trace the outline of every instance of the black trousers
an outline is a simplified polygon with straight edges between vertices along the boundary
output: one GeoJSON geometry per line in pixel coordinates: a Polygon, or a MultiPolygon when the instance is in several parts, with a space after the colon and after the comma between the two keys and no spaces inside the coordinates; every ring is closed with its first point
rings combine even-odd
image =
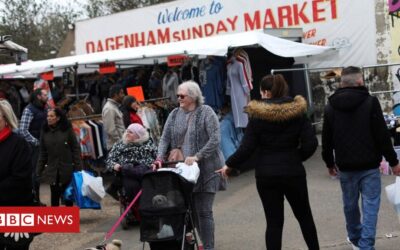
{"type": "Polygon", "coordinates": [[[282,235],[284,220],[284,198],[285,196],[290,205],[296,218],[300,225],[303,236],[307,245],[310,250],[318,250],[319,246],[316,228],[314,222],[309,202],[308,192],[306,178],[305,176],[273,176],[269,177],[258,177],[256,180],[257,189],[263,205],[267,223],[267,227],[265,235],[266,246],[268,250],[280,250],[282,243],[282,235]]]}
{"type": "Polygon", "coordinates": [[[51,206],[56,206],[57,208],[60,204],[60,200],[65,201],[65,205],[68,206],[73,206],[73,202],[71,201],[64,200],[64,198],[63,196],[65,191],[68,186],[68,184],[61,184],[60,182],[60,178],[59,173],[57,170],[56,181],[51,184],[50,183],[51,199],[51,206]]]}

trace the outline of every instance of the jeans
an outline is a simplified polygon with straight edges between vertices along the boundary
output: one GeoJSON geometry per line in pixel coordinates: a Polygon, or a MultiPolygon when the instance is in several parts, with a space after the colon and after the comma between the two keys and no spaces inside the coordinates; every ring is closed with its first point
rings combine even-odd
{"type": "Polygon", "coordinates": [[[317,233],[309,201],[306,177],[304,176],[270,176],[268,177],[258,177],[256,180],[256,184],[259,195],[263,205],[267,223],[267,227],[265,235],[266,246],[268,250],[280,250],[282,247],[282,235],[284,220],[284,198],[286,198],[290,205],[296,218],[299,222],[303,237],[307,245],[309,250],[318,250],[319,248],[317,233]]]}
{"type": "Polygon", "coordinates": [[[362,250],[374,250],[377,220],[380,205],[381,185],[380,173],[378,168],[374,169],[362,171],[340,172],[340,178],[344,208],[344,212],[346,220],[346,225],[348,236],[351,242],[362,250]],[[359,199],[361,193],[362,217],[362,222],[359,205],[359,199]]]}
{"type": "Polygon", "coordinates": [[[193,195],[194,208],[196,215],[199,227],[199,231],[201,239],[204,245],[204,250],[214,250],[214,224],[213,213],[212,208],[215,196],[215,193],[195,192],[193,195]]]}

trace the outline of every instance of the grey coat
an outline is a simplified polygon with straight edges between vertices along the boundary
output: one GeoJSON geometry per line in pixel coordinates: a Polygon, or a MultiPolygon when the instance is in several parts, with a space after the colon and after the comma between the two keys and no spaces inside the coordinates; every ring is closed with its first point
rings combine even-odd
{"type": "Polygon", "coordinates": [[[227,67],[227,79],[226,94],[230,96],[232,107],[232,111],[234,119],[235,127],[238,128],[246,128],[248,123],[248,117],[244,110],[247,105],[250,98],[250,89],[245,79],[243,66],[240,62],[233,58],[231,62],[227,67]]]}
{"type": "MultiPolygon", "coordinates": [[[[220,140],[220,132],[218,119],[212,108],[206,105],[202,105],[195,110],[187,131],[188,139],[189,144],[185,143],[187,148],[182,150],[190,153],[184,156],[196,156],[199,160],[200,175],[197,183],[194,189],[195,192],[210,192],[214,193],[218,191],[220,178],[215,172],[224,165],[224,159],[222,153],[219,148],[220,140]]],[[[184,124],[185,120],[175,118],[182,117],[181,114],[185,112],[179,108],[175,108],[170,114],[166,122],[159,145],[158,152],[158,159],[166,159],[168,155],[168,151],[181,145],[181,141],[182,131],[177,131],[187,126],[184,124]]]]}

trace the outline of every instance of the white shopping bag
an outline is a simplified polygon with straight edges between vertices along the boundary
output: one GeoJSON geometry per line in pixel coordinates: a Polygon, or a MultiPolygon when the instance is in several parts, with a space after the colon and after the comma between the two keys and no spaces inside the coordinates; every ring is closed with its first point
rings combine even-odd
{"type": "Polygon", "coordinates": [[[84,196],[88,197],[94,201],[100,203],[103,198],[104,198],[105,194],[105,189],[104,189],[102,177],[95,177],[84,171],[82,171],[82,177],[83,181],[82,182],[82,186],[81,190],[83,195],[84,196]]]}
{"type": "Polygon", "coordinates": [[[392,184],[385,187],[386,194],[388,199],[391,204],[393,204],[398,216],[399,216],[399,222],[400,220],[400,177],[396,177],[396,179],[395,183],[392,184]]]}
{"type": "Polygon", "coordinates": [[[157,171],[172,171],[180,175],[187,180],[195,184],[200,174],[200,170],[197,163],[195,161],[192,165],[188,165],[184,163],[178,163],[175,168],[162,168],[157,171]]]}

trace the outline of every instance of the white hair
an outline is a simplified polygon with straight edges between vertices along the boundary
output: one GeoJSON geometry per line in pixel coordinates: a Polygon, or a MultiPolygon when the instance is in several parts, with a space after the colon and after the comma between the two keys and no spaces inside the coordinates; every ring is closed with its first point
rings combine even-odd
{"type": "Polygon", "coordinates": [[[12,129],[17,129],[18,127],[18,121],[10,104],[7,100],[0,100],[0,112],[6,122],[10,127],[12,129]]]}
{"type": "Polygon", "coordinates": [[[186,90],[189,97],[191,97],[196,102],[197,106],[200,106],[204,104],[204,98],[202,94],[201,90],[199,86],[196,82],[189,80],[191,81],[186,81],[180,84],[178,88],[186,90]]]}

